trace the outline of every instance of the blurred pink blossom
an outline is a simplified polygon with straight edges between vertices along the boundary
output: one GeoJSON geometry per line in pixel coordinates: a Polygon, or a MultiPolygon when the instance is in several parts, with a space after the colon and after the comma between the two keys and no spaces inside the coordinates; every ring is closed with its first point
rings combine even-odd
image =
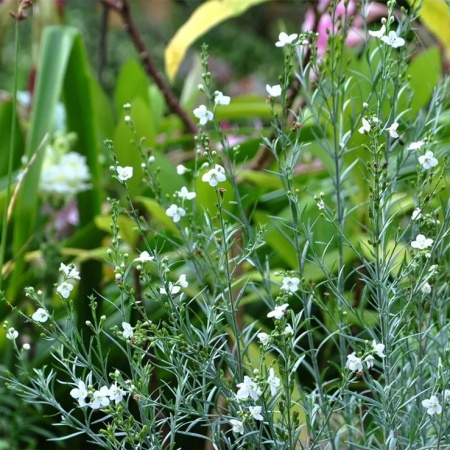
{"type": "MultiPolygon", "coordinates": [[[[353,22],[352,26],[349,30],[346,40],[346,45],[350,47],[356,46],[364,42],[366,38],[364,30],[364,16],[369,23],[387,15],[388,10],[386,6],[379,3],[373,2],[366,5],[360,11],[356,0],[349,0],[347,8],[345,5],[346,1],[342,0],[336,5],[335,22],[338,16],[341,16],[343,23],[347,23],[352,16],[353,22]]],[[[336,23],[333,25],[333,18],[327,11],[332,0],[320,0],[315,8],[310,7],[306,12],[304,21],[302,27],[303,31],[314,29],[316,10],[319,15],[319,21],[316,28],[317,33],[319,34],[317,44],[319,58],[323,57],[326,51],[328,40],[328,34],[336,34],[336,23]]]]}

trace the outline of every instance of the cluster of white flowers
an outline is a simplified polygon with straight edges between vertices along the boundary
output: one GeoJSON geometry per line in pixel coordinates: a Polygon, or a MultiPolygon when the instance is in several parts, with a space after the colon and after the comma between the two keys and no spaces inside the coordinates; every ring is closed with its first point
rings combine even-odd
{"type": "Polygon", "coordinates": [[[70,294],[74,287],[73,284],[68,282],[67,280],[80,280],[79,273],[74,264],[69,264],[67,267],[65,264],[61,263],[59,270],[63,273],[64,281],[57,286],[57,291],[60,296],[64,298],[69,298],[70,294]]]}
{"type": "Polygon", "coordinates": [[[89,392],[85,382],[79,379],[75,389],[74,387],[70,392],[70,396],[78,401],[79,407],[89,406],[93,409],[98,409],[109,406],[112,401],[116,404],[122,401],[124,396],[126,395],[126,391],[116,384],[117,382],[113,383],[110,387],[106,386],[102,386],[99,390],[92,391],[90,401],[87,400],[89,396],[89,392]]]}
{"type": "Polygon", "coordinates": [[[374,339],[372,342],[372,347],[371,351],[364,356],[358,357],[355,351],[347,356],[347,360],[346,367],[352,372],[356,372],[358,373],[363,372],[364,367],[362,363],[366,364],[368,369],[373,368],[375,359],[372,354],[376,354],[378,357],[383,358],[385,357],[384,351],[385,345],[381,343],[377,343],[374,339]]]}
{"type": "Polygon", "coordinates": [[[372,126],[376,125],[379,121],[377,117],[372,117],[368,120],[367,118],[363,117],[362,120],[362,125],[358,130],[358,131],[360,134],[364,134],[368,133],[372,130],[372,126]]]}
{"type": "MultiPolygon", "coordinates": [[[[369,31],[369,34],[373,37],[379,38],[383,42],[388,45],[394,48],[398,48],[405,45],[405,40],[398,35],[395,31],[390,31],[388,35],[386,35],[386,27],[384,23],[379,31],[369,31]]],[[[387,19],[382,20],[385,22],[387,19]]]]}
{"type": "MultiPolygon", "coordinates": [[[[435,158],[433,151],[427,150],[424,154],[418,157],[418,163],[422,166],[422,170],[427,170],[431,169],[439,164],[438,158],[435,158]]],[[[408,150],[411,151],[420,150],[426,143],[424,139],[417,141],[413,142],[408,146],[408,150]]]]}
{"type": "Polygon", "coordinates": [[[91,176],[86,161],[86,157],[76,152],[69,152],[57,158],[53,155],[49,158],[44,160],[43,167],[41,171],[39,183],[39,191],[43,194],[60,198],[69,199],[81,192],[86,191],[93,186],[89,183],[91,176]]]}
{"type": "MultiPolygon", "coordinates": [[[[177,282],[175,283],[169,282],[168,285],[170,295],[174,295],[178,294],[181,290],[181,288],[187,288],[189,284],[187,280],[187,276],[185,274],[181,274],[177,282]]],[[[164,295],[168,295],[166,288],[162,287],[160,289],[160,293],[164,295]]]]}

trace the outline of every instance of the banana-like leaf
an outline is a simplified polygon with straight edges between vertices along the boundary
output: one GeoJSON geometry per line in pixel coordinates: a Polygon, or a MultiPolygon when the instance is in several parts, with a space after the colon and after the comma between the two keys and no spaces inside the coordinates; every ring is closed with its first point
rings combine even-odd
{"type": "Polygon", "coordinates": [[[268,1],[269,0],[210,0],[200,5],[184,25],[179,29],[166,48],[165,53],[165,64],[166,72],[170,80],[173,80],[189,46],[209,30],[229,18],[239,16],[252,6],[268,1]]]}
{"type": "Polygon", "coordinates": [[[447,58],[450,58],[450,4],[444,0],[407,0],[413,6],[419,6],[421,1],[421,6],[419,14],[421,20],[424,24],[435,36],[443,45],[445,48],[447,58]]]}

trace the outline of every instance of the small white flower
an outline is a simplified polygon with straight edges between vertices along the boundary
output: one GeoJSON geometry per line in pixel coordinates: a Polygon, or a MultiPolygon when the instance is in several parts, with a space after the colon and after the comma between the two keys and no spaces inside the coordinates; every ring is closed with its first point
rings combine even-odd
{"type": "Polygon", "coordinates": [[[215,94],[214,101],[216,105],[229,105],[231,100],[232,99],[228,96],[225,96],[222,92],[218,91],[215,91],[214,96],[215,94]]]}
{"type": "Polygon", "coordinates": [[[368,355],[364,360],[364,361],[369,369],[373,367],[374,365],[375,358],[371,355],[368,355]]]}
{"type": "Polygon", "coordinates": [[[361,372],[363,371],[363,367],[361,358],[357,357],[355,352],[352,353],[347,356],[347,361],[346,365],[349,370],[353,372],[361,372]]]}
{"type": "Polygon", "coordinates": [[[65,265],[64,263],[61,263],[59,270],[60,271],[64,274],[65,278],[68,279],[80,280],[79,273],[74,264],[65,265]]]}
{"type": "Polygon", "coordinates": [[[256,383],[248,376],[244,376],[244,381],[236,385],[239,389],[235,396],[239,400],[245,400],[250,397],[255,401],[257,401],[261,393],[261,391],[258,387],[256,383]]]}
{"type": "Polygon", "coordinates": [[[151,164],[155,162],[155,156],[151,155],[150,157],[149,155],[148,162],[150,164],[151,164]]]}
{"type": "Polygon", "coordinates": [[[194,199],[196,197],[196,193],[194,192],[189,192],[187,188],[184,185],[177,193],[178,197],[190,200],[194,199]]]}
{"type": "Polygon", "coordinates": [[[70,295],[70,293],[73,289],[73,285],[67,282],[62,282],[57,288],[57,292],[64,298],[68,298],[70,295]]]}
{"type": "Polygon", "coordinates": [[[110,399],[108,398],[110,395],[110,391],[108,387],[107,386],[103,386],[100,390],[96,390],[92,395],[92,402],[88,405],[93,409],[99,409],[99,408],[108,406],[110,403],[110,399]]]}
{"type": "Polygon", "coordinates": [[[118,179],[123,182],[129,179],[133,176],[133,168],[129,166],[124,167],[118,166],[117,166],[116,170],[118,175],[118,179]]]}
{"type": "Polygon", "coordinates": [[[133,337],[134,333],[133,328],[130,324],[126,322],[122,322],[122,326],[123,330],[122,334],[125,339],[130,339],[133,337]]]}
{"type": "Polygon", "coordinates": [[[364,134],[370,132],[371,128],[371,126],[369,122],[366,118],[363,117],[362,120],[362,127],[359,128],[358,131],[360,134],[364,134]]]}
{"type": "Polygon", "coordinates": [[[284,316],[285,312],[285,311],[289,305],[290,304],[286,303],[280,306],[276,306],[274,310],[268,313],[267,316],[269,318],[273,318],[278,320],[282,318],[284,316]]]}
{"type": "Polygon", "coordinates": [[[421,210],[420,208],[415,208],[410,219],[414,221],[421,218],[422,217],[421,210]]]}
{"type": "Polygon", "coordinates": [[[438,161],[434,156],[433,152],[429,151],[426,152],[426,153],[418,158],[419,163],[422,165],[423,170],[427,170],[432,168],[438,165],[438,161]]]}
{"type": "Polygon", "coordinates": [[[123,106],[124,109],[129,109],[131,108],[131,104],[129,103],[125,103],[123,106]]]}
{"type": "Polygon", "coordinates": [[[271,97],[277,97],[281,95],[282,93],[282,89],[280,85],[277,85],[271,86],[267,84],[266,86],[266,90],[271,97]]]}
{"type": "Polygon", "coordinates": [[[294,331],[290,324],[287,324],[283,332],[284,335],[288,336],[292,336],[294,333],[294,331]]]}
{"type": "Polygon", "coordinates": [[[14,340],[19,336],[19,332],[12,327],[10,327],[7,332],[6,335],[6,337],[10,340],[14,340]]]}
{"type": "Polygon", "coordinates": [[[231,419],[230,422],[230,423],[232,426],[232,431],[236,433],[240,433],[242,436],[244,432],[244,426],[243,422],[235,419],[231,419]]]}
{"type": "Polygon", "coordinates": [[[440,405],[438,400],[436,396],[432,395],[430,398],[422,401],[422,405],[427,409],[427,413],[430,415],[437,414],[441,414],[442,410],[442,406],[440,405]]]}
{"type": "Polygon", "coordinates": [[[187,278],[185,274],[181,274],[177,282],[182,288],[187,288],[189,283],[188,284],[187,278]]]}
{"type": "MultiPolygon", "coordinates": [[[[169,291],[171,295],[175,295],[180,292],[181,288],[180,286],[175,285],[171,282],[169,282],[169,291]]],[[[160,293],[166,295],[167,295],[167,292],[165,288],[160,288],[160,293]]]]}
{"type": "Polygon", "coordinates": [[[427,282],[425,282],[420,288],[421,292],[425,294],[430,294],[432,289],[431,290],[431,285],[427,282]]]}
{"type": "Polygon", "coordinates": [[[417,235],[416,240],[411,242],[411,246],[416,249],[423,250],[432,246],[433,242],[434,242],[433,239],[427,238],[422,234],[418,234],[420,235],[417,235]]]}
{"type": "Polygon", "coordinates": [[[381,343],[377,343],[374,339],[372,342],[372,346],[373,350],[380,358],[384,358],[385,356],[384,352],[383,354],[385,347],[385,345],[381,343]]]}
{"type": "Polygon", "coordinates": [[[195,117],[199,119],[199,123],[200,125],[204,125],[209,121],[213,119],[213,113],[208,110],[207,109],[205,105],[201,105],[193,111],[195,117]]]}
{"type": "Polygon", "coordinates": [[[269,385],[272,397],[273,396],[275,396],[277,392],[277,388],[280,386],[281,382],[279,378],[275,376],[274,368],[270,368],[269,371],[269,376],[267,381],[269,385]]]}
{"type": "Polygon", "coordinates": [[[368,32],[370,36],[378,38],[382,38],[385,35],[386,31],[386,26],[383,24],[380,30],[376,31],[369,30],[369,32],[368,32]]]}
{"type": "Polygon", "coordinates": [[[139,257],[134,259],[134,262],[144,263],[153,261],[154,257],[150,255],[147,251],[143,251],[140,255],[139,257]]]}
{"type": "Polygon", "coordinates": [[[23,345],[23,349],[27,351],[30,350],[31,347],[29,343],[24,343],[23,345]]]}
{"type": "Polygon", "coordinates": [[[257,334],[257,336],[262,345],[266,346],[269,342],[270,337],[267,333],[261,332],[257,334]]]}
{"type": "Polygon", "coordinates": [[[316,205],[317,205],[318,209],[320,210],[324,210],[325,208],[325,204],[323,200],[319,200],[316,205]]]}
{"type": "Polygon", "coordinates": [[[300,282],[300,279],[296,277],[284,277],[283,281],[282,282],[281,290],[289,292],[294,293],[298,290],[298,286],[300,282]]]}
{"type": "Polygon", "coordinates": [[[279,41],[275,43],[276,47],[283,47],[286,45],[291,44],[297,39],[298,35],[299,34],[292,34],[288,35],[287,33],[283,32],[282,31],[279,35],[279,41]]]}
{"type": "Polygon", "coordinates": [[[180,164],[181,165],[177,165],[176,170],[177,170],[177,174],[179,175],[183,175],[188,170],[185,166],[180,164]]]}
{"type": "Polygon", "coordinates": [[[44,309],[43,308],[39,308],[33,313],[32,318],[35,321],[44,323],[45,322],[48,320],[49,316],[48,312],[44,309]]]}
{"type": "Polygon", "coordinates": [[[216,187],[219,182],[224,182],[226,179],[225,171],[223,167],[217,164],[216,164],[214,168],[205,173],[202,177],[202,181],[205,182],[210,183],[208,184],[212,187],[216,187]]]}
{"type": "Polygon", "coordinates": [[[110,400],[115,402],[116,404],[120,402],[126,394],[126,392],[118,386],[117,382],[110,386],[109,391],[109,396],[110,400]]]}
{"type": "Polygon", "coordinates": [[[390,127],[386,128],[386,131],[388,131],[390,135],[390,137],[395,139],[399,137],[397,131],[399,124],[396,122],[394,122],[390,127]]]}
{"type": "Polygon", "coordinates": [[[388,36],[383,36],[382,35],[381,40],[388,45],[394,48],[397,48],[405,45],[405,41],[403,38],[399,37],[395,31],[390,31],[388,36]]]}
{"type": "Polygon", "coordinates": [[[129,122],[131,122],[131,117],[129,115],[125,115],[127,116],[124,116],[124,121],[128,123],[129,122]]]}
{"type": "Polygon", "coordinates": [[[425,143],[425,141],[423,140],[418,140],[420,141],[413,142],[408,146],[408,150],[410,150],[411,151],[420,149],[425,143]]]}
{"type": "Polygon", "coordinates": [[[79,380],[77,387],[78,385],[78,387],[71,390],[70,392],[70,396],[78,401],[80,407],[86,406],[87,403],[85,399],[88,395],[88,392],[85,384],[83,381],[79,380]]]}
{"type": "Polygon", "coordinates": [[[264,419],[261,413],[262,409],[262,407],[260,406],[249,406],[249,411],[253,418],[256,420],[262,421],[264,419]]]}
{"type": "Polygon", "coordinates": [[[182,217],[186,215],[186,211],[181,207],[176,206],[178,205],[172,204],[166,211],[166,215],[172,218],[175,223],[180,221],[182,217]]]}

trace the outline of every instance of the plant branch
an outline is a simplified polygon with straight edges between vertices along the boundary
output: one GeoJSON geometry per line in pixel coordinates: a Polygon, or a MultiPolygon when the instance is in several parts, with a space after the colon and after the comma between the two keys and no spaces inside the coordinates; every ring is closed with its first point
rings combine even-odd
{"type": "Polygon", "coordinates": [[[189,132],[193,134],[197,134],[197,126],[191,119],[186,112],[181,106],[177,98],[160,73],[152,56],[147,48],[143,39],[131,15],[128,0],[99,0],[102,5],[115,11],[121,16],[124,26],[136,49],[141,59],[143,65],[147,73],[153,80],[163,95],[171,111],[179,117],[189,132]]]}

